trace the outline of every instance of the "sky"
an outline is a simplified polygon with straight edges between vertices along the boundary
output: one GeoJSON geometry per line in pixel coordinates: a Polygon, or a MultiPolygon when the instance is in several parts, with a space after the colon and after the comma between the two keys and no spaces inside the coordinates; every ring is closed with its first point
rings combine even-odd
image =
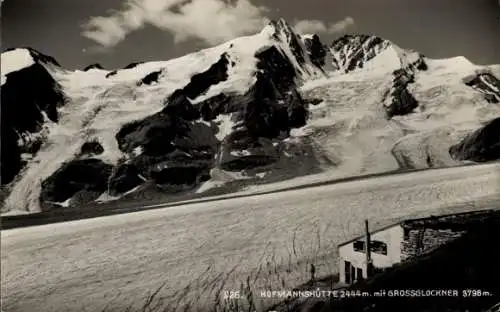
{"type": "Polygon", "coordinates": [[[271,19],[284,18],[301,33],[318,33],[323,42],[328,43],[346,33],[359,33],[376,35],[390,40],[404,48],[411,48],[434,58],[441,58],[463,55],[476,64],[500,64],[500,0],[266,0],[3,0],[1,12],[2,48],[29,46],[53,57],[65,68],[82,68],[93,63],[99,63],[109,69],[120,68],[134,61],[167,60],[241,36],[258,32],[271,19]]]}

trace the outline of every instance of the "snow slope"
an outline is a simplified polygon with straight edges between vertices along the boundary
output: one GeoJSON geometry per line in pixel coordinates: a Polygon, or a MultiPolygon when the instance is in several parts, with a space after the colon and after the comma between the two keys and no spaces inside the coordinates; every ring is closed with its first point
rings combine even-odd
{"type": "Polygon", "coordinates": [[[30,66],[35,63],[32,57],[28,50],[22,49],[24,50],[17,49],[13,49],[15,50],[8,51],[1,54],[2,73],[1,78],[1,84],[3,85],[6,81],[6,75],[14,71],[17,71],[23,68],[25,68],[30,66]]]}
{"type": "MultiPolygon", "coordinates": [[[[407,87],[420,104],[413,113],[388,119],[384,117],[384,111],[379,103],[383,101],[385,92],[392,85],[388,73],[394,69],[395,63],[390,63],[376,71],[363,68],[346,75],[341,75],[321,81],[314,81],[302,87],[302,92],[308,96],[323,99],[322,103],[311,109],[311,121],[302,130],[314,138],[332,161],[340,158],[344,159],[336,169],[347,175],[352,175],[405,168],[414,169],[459,165],[448,153],[448,149],[454,142],[458,142],[463,135],[482,126],[486,122],[500,116],[500,106],[491,105],[477,92],[463,83],[462,78],[482,68],[471,63],[463,57],[441,60],[424,59],[429,69],[416,73],[414,82],[407,87]],[[362,79],[366,71],[372,71],[368,79],[362,79]]],[[[393,49],[387,51],[393,61],[398,59],[393,49]]],[[[389,55],[385,54],[381,58],[385,58],[389,55]]]]}
{"type": "Polygon", "coordinates": [[[335,251],[338,244],[362,233],[364,229],[363,219],[369,219],[372,229],[409,218],[495,207],[499,201],[498,182],[499,164],[489,164],[477,166],[433,170],[354,181],[292,191],[235,199],[185,205],[71,222],[2,231],[1,260],[3,305],[6,311],[18,312],[31,311],[36,306],[38,312],[67,311],[103,311],[107,305],[108,310],[124,311],[132,304],[132,311],[137,311],[158,287],[167,282],[156,297],[161,303],[161,311],[221,311],[214,304],[218,289],[240,289],[240,285],[249,278],[258,312],[276,302],[261,297],[259,292],[270,289],[291,289],[308,281],[310,277],[308,267],[313,263],[318,277],[337,273],[338,258],[335,251]]]}

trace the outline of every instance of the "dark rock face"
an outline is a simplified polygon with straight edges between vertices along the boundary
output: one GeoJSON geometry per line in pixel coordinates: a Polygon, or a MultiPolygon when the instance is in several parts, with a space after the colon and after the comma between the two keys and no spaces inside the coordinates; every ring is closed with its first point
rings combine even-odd
{"type": "Polygon", "coordinates": [[[220,167],[225,170],[230,171],[238,171],[247,170],[271,164],[277,161],[279,157],[278,150],[273,144],[271,140],[262,137],[256,139],[250,138],[243,132],[233,132],[232,136],[228,139],[228,143],[223,148],[220,157],[220,167]]]}
{"type": "Polygon", "coordinates": [[[280,137],[286,137],[291,128],[304,126],[308,117],[307,102],[303,100],[295,88],[295,81],[296,73],[295,68],[277,47],[273,46],[257,52],[255,56],[259,60],[257,66],[261,71],[257,72],[255,84],[243,95],[220,94],[213,98],[198,104],[202,115],[207,120],[213,119],[219,114],[233,113],[232,117],[235,125],[233,131],[224,141],[218,162],[221,168],[228,170],[243,170],[269,164],[274,162],[278,159],[277,151],[271,140],[280,137]]]}
{"type": "Polygon", "coordinates": [[[160,71],[155,71],[147,75],[140,80],[137,84],[138,86],[145,85],[150,85],[156,82],[158,82],[158,79],[163,72],[162,70],[158,70],[160,71]]]}
{"type": "Polygon", "coordinates": [[[44,112],[51,121],[57,122],[58,118],[57,107],[65,103],[65,97],[58,84],[41,64],[35,64],[34,65],[6,75],[7,79],[5,84],[2,87],[2,104],[3,122],[14,127],[17,131],[22,132],[26,131],[33,132],[40,130],[39,124],[43,122],[43,117],[42,112],[44,112]]]}
{"type": "Polygon", "coordinates": [[[205,176],[209,173],[209,169],[202,165],[193,164],[185,163],[174,162],[172,163],[166,163],[165,165],[166,167],[151,172],[151,177],[157,184],[164,185],[173,185],[177,186],[182,185],[189,185],[193,186],[199,183],[201,176],[205,176]]]}
{"type": "Polygon", "coordinates": [[[133,62],[125,66],[123,69],[130,69],[134,68],[139,65],[145,62],[140,61],[142,62],[133,62]]]}
{"type": "Polygon", "coordinates": [[[481,128],[468,135],[459,143],[449,148],[449,152],[452,157],[457,160],[470,160],[476,162],[485,162],[500,159],[500,118],[496,118],[481,128]]]}
{"type": "Polygon", "coordinates": [[[464,83],[469,86],[482,93],[484,97],[489,103],[493,103],[497,104],[500,103],[500,80],[491,73],[487,72],[483,72],[478,74],[471,77],[467,77],[464,79],[464,83]]]}
{"type": "Polygon", "coordinates": [[[42,182],[41,200],[45,202],[62,202],[72,197],[77,193],[82,191],[86,191],[98,193],[104,193],[107,189],[107,182],[112,170],[112,166],[96,159],[84,159],[82,160],[74,160],[65,164],[50,177],[42,182]]]}
{"type": "Polygon", "coordinates": [[[4,127],[4,122],[2,122],[1,137],[1,181],[2,185],[10,183],[20,171],[24,165],[21,158],[21,150],[18,145],[17,140],[17,134],[13,128],[4,127]]]}
{"type": "Polygon", "coordinates": [[[290,62],[280,51],[277,47],[273,46],[260,51],[258,51],[255,56],[259,61],[256,67],[271,77],[275,86],[279,90],[287,90],[294,86],[295,82],[296,74],[294,66],[290,62]]]}
{"type": "Polygon", "coordinates": [[[250,136],[254,138],[261,137],[272,138],[278,136],[281,131],[288,131],[292,128],[300,127],[304,125],[308,116],[308,112],[305,103],[300,95],[295,89],[291,89],[285,93],[281,93],[275,88],[271,77],[259,73],[255,84],[249,91],[252,95],[253,101],[248,103],[245,108],[243,123],[248,130],[250,136]]]}
{"type": "MultiPolygon", "coordinates": [[[[348,34],[337,39],[332,43],[331,48],[335,60],[333,60],[335,68],[343,68],[346,73],[359,69],[364,67],[366,63],[374,58],[381,52],[390,47],[392,43],[390,41],[374,36],[358,34],[348,34]]],[[[418,54],[419,56],[417,60],[412,63],[407,65],[407,69],[425,71],[428,67],[425,61],[424,55],[418,54]]]]}
{"type": "MultiPolygon", "coordinates": [[[[229,57],[227,53],[223,53],[220,57],[218,61],[210,66],[206,71],[196,74],[191,77],[190,81],[182,90],[182,94],[189,99],[193,99],[201,95],[207,91],[210,87],[228,79],[227,71],[229,66],[229,57]]],[[[179,94],[174,93],[173,97],[177,97],[179,94]]],[[[170,97],[169,102],[173,101],[170,97]]]]}
{"type": "Polygon", "coordinates": [[[306,100],[309,105],[313,105],[314,106],[318,105],[323,102],[323,99],[317,98],[308,98],[310,99],[306,99],[306,100]]]}
{"type": "Polygon", "coordinates": [[[177,136],[185,134],[188,126],[186,122],[164,113],[158,113],[139,121],[127,124],[120,129],[116,136],[120,150],[126,153],[131,154],[135,148],[141,147],[144,153],[151,156],[160,155],[171,152],[175,149],[171,141],[177,136]]]}
{"type": "MultiPolygon", "coordinates": [[[[213,165],[215,153],[219,144],[212,129],[207,125],[193,120],[192,110],[198,112],[190,103],[185,101],[174,104],[175,110],[168,110],[158,113],[140,121],[126,125],[120,130],[116,137],[121,150],[133,157],[130,164],[138,173],[147,178],[155,180],[157,184],[181,184],[184,170],[186,169],[184,183],[191,184],[201,176],[206,174],[213,165]],[[139,147],[141,151],[138,156],[132,156],[139,147]],[[187,104],[191,106],[187,108],[179,107],[187,104]]],[[[136,172],[127,167],[126,171],[119,171],[120,177],[117,182],[130,186],[139,183],[136,172]],[[129,178],[130,173],[133,177],[129,178]]],[[[113,188],[118,192],[118,187],[113,188]]]]}
{"type": "Polygon", "coordinates": [[[282,19],[275,21],[271,21],[270,24],[274,27],[275,31],[274,36],[275,40],[280,41],[284,40],[288,45],[298,63],[302,66],[305,62],[305,58],[303,49],[301,47],[300,41],[300,37],[295,33],[287,22],[282,19]]]}
{"type": "Polygon", "coordinates": [[[196,119],[200,117],[199,112],[191,103],[191,102],[185,94],[183,89],[178,89],[165,101],[166,107],[161,111],[166,114],[173,117],[178,115],[187,120],[192,120],[196,119]]]}
{"type": "Polygon", "coordinates": [[[409,84],[414,82],[414,73],[406,69],[400,69],[393,72],[393,85],[392,89],[389,94],[391,103],[387,106],[385,106],[387,117],[391,118],[396,115],[405,115],[411,113],[414,109],[418,107],[418,101],[414,97],[408,90],[407,87],[409,84]]]}
{"type": "Polygon", "coordinates": [[[130,164],[125,163],[114,167],[109,179],[108,184],[108,190],[111,196],[115,196],[126,192],[133,189],[141,184],[145,181],[140,177],[139,169],[135,166],[130,164]]]}
{"type": "Polygon", "coordinates": [[[1,136],[2,145],[1,152],[1,168],[2,184],[6,184],[12,181],[23,166],[20,156],[22,146],[29,145],[28,150],[32,152],[36,152],[32,147],[41,146],[38,141],[33,145],[23,139],[25,137],[18,135],[26,133],[35,133],[41,130],[41,126],[44,121],[43,112],[52,122],[58,122],[58,116],[57,108],[65,103],[66,99],[58,84],[49,73],[44,66],[36,62],[39,60],[48,60],[53,64],[57,64],[50,57],[42,55],[34,50],[30,50],[30,54],[35,55],[34,59],[35,63],[29,67],[7,74],[5,83],[2,87],[1,97],[2,105],[2,113],[1,136]],[[16,142],[21,139],[21,145],[16,142]]]}
{"type": "Polygon", "coordinates": [[[383,50],[389,46],[389,42],[379,37],[366,35],[356,35],[348,34],[337,39],[332,43],[331,48],[338,56],[335,55],[336,63],[344,68],[346,73],[359,68],[363,68],[365,63],[375,57],[379,51],[383,50]],[[349,47],[349,49],[344,49],[345,45],[349,47]]]}
{"type": "Polygon", "coordinates": [[[217,62],[213,64],[205,71],[192,76],[189,83],[184,87],[175,91],[166,99],[164,104],[166,105],[162,112],[163,113],[170,118],[174,118],[178,116],[186,120],[192,120],[200,118],[200,111],[191,104],[190,99],[193,99],[205,93],[210,87],[228,79],[228,75],[227,72],[229,64],[229,56],[225,53],[223,53],[217,62]]]}
{"type": "Polygon", "coordinates": [[[426,63],[423,55],[421,55],[419,59],[413,64],[412,64],[416,69],[420,71],[424,71],[428,70],[428,66],[427,63],[426,63]]]}
{"type": "Polygon", "coordinates": [[[231,62],[227,54],[222,54],[218,61],[204,72],[194,75],[186,86],[173,92],[165,101],[165,108],[160,112],[142,120],[127,124],[119,131],[116,137],[120,150],[128,155],[129,161],[117,169],[110,180],[109,190],[115,194],[122,193],[142,183],[144,178],[162,186],[193,186],[209,178],[211,169],[217,166],[227,170],[242,170],[274,163],[279,157],[278,149],[273,145],[273,139],[286,137],[292,127],[300,127],[305,125],[308,115],[308,101],[304,100],[296,89],[294,79],[297,74],[292,64],[277,47],[273,46],[258,51],[254,56],[258,59],[255,83],[245,94],[221,93],[193,105],[191,100],[205,93],[211,86],[228,79],[227,72],[231,62]],[[234,125],[229,134],[221,143],[216,137],[216,132],[221,131],[214,120],[223,115],[231,114],[234,125]],[[200,122],[201,117],[205,122],[200,122]]]}
{"type": "Polygon", "coordinates": [[[218,115],[222,114],[226,114],[238,111],[238,104],[246,99],[244,97],[233,94],[228,95],[221,93],[217,95],[203,101],[197,104],[199,110],[202,118],[206,121],[211,121],[217,118],[218,115]]]}
{"type": "Polygon", "coordinates": [[[99,155],[103,153],[104,149],[102,145],[96,140],[92,140],[92,141],[85,142],[82,146],[80,150],[80,154],[81,156],[88,155],[99,155]]]}
{"type": "Polygon", "coordinates": [[[289,91],[279,90],[274,83],[273,77],[269,75],[258,73],[256,82],[245,95],[231,98],[221,96],[223,109],[230,112],[230,108],[240,107],[233,115],[235,125],[233,131],[225,140],[219,158],[219,165],[226,170],[242,170],[270,164],[278,159],[277,149],[272,145],[272,139],[287,137],[291,128],[300,127],[306,124],[308,116],[307,104],[293,87],[289,91]]]}
{"type": "Polygon", "coordinates": [[[116,75],[117,74],[117,70],[114,70],[112,71],[108,73],[107,73],[105,77],[108,78],[116,75]]]}
{"type": "MultiPolygon", "coordinates": [[[[121,69],[123,70],[128,69],[132,69],[145,62],[134,62],[129,64],[123,68],[121,69]]],[[[108,78],[117,75],[117,74],[119,70],[114,70],[107,73],[105,77],[108,78]]]]}
{"type": "Polygon", "coordinates": [[[84,68],[83,71],[87,71],[93,69],[97,69],[104,70],[104,68],[101,64],[97,63],[95,63],[90,65],[89,65],[84,68]]]}
{"type": "Polygon", "coordinates": [[[304,43],[310,59],[313,64],[320,68],[322,68],[325,66],[325,62],[327,53],[326,49],[322,42],[321,42],[319,37],[315,34],[312,38],[305,38],[304,43]]]}

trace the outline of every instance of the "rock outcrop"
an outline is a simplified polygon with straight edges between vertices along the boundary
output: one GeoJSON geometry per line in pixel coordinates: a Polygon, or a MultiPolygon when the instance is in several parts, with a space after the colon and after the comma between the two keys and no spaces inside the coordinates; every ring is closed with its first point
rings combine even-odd
{"type": "Polygon", "coordinates": [[[450,155],[455,159],[460,160],[468,160],[476,162],[485,162],[500,159],[500,118],[496,118],[481,128],[469,134],[459,143],[452,146],[449,150],[450,155]]]}
{"type": "Polygon", "coordinates": [[[464,78],[463,80],[465,84],[473,88],[479,92],[483,94],[484,98],[490,103],[496,104],[500,103],[500,80],[494,75],[488,71],[480,71],[475,74],[464,78]]]}
{"type": "Polygon", "coordinates": [[[169,105],[173,102],[176,102],[178,97],[181,96],[191,99],[194,99],[202,94],[207,91],[210,87],[228,79],[228,74],[227,72],[230,65],[229,57],[227,53],[223,53],[220,57],[218,61],[211,65],[206,71],[196,74],[192,76],[189,83],[181,89],[177,90],[168,99],[165,104],[169,105]]]}
{"type": "Polygon", "coordinates": [[[91,140],[89,141],[84,143],[81,148],[80,151],[80,156],[88,156],[99,155],[103,153],[104,152],[104,148],[103,147],[98,140],[91,140]]]}
{"type": "Polygon", "coordinates": [[[210,87],[228,79],[227,70],[230,63],[227,54],[222,54],[218,61],[204,72],[194,75],[186,86],[173,92],[165,101],[165,107],[161,112],[136,122],[125,125],[116,136],[121,150],[128,155],[131,159],[119,173],[119,181],[126,181],[127,187],[113,188],[119,191],[136,186],[140,181],[136,178],[138,174],[160,185],[195,185],[209,177],[209,170],[216,166],[232,171],[238,171],[268,164],[276,161],[279,157],[277,149],[272,143],[272,139],[280,136],[286,136],[291,128],[305,125],[307,117],[307,105],[295,88],[296,71],[291,63],[275,46],[257,52],[255,56],[258,60],[255,84],[244,94],[228,93],[221,93],[195,104],[189,100],[204,94],[210,87]],[[217,119],[223,116],[231,121],[234,126],[221,142],[216,138],[216,134],[222,131],[217,125],[217,119]],[[126,177],[128,173],[135,177],[129,183],[126,177]]]}
{"type": "Polygon", "coordinates": [[[107,73],[105,77],[107,78],[115,76],[118,72],[118,70],[112,70],[114,71],[109,71],[111,72],[107,73]]]}
{"type": "Polygon", "coordinates": [[[318,35],[314,34],[312,37],[304,39],[304,43],[308,54],[310,59],[313,64],[320,68],[324,68],[326,64],[325,65],[327,54],[327,49],[320,39],[318,35]]]}
{"type": "Polygon", "coordinates": [[[146,85],[150,85],[158,82],[158,80],[162,74],[164,74],[165,73],[161,70],[159,70],[151,73],[142,78],[137,84],[139,86],[146,85]]]}
{"type": "Polygon", "coordinates": [[[142,61],[137,61],[139,62],[134,62],[130,63],[124,67],[122,68],[125,69],[130,69],[134,68],[139,65],[145,63],[142,61]]]}
{"type": "Polygon", "coordinates": [[[104,70],[104,68],[101,64],[97,63],[93,63],[95,64],[91,64],[87,66],[82,70],[84,71],[88,71],[92,69],[95,69],[104,70]]]}
{"type": "Polygon", "coordinates": [[[414,109],[418,107],[419,103],[418,102],[408,89],[408,85],[414,82],[414,73],[406,69],[400,69],[393,72],[393,83],[392,87],[389,92],[388,97],[385,104],[386,113],[388,118],[398,115],[405,115],[411,113],[414,109]]]}
{"type": "Polygon", "coordinates": [[[139,169],[133,164],[122,163],[114,167],[108,181],[108,191],[111,196],[116,196],[127,192],[142,184],[146,179],[140,175],[139,169]]]}
{"type": "Polygon", "coordinates": [[[60,86],[47,70],[46,66],[60,66],[53,58],[31,49],[12,49],[9,53],[27,53],[32,60],[32,65],[5,74],[5,81],[2,85],[1,99],[2,107],[1,139],[2,143],[1,154],[1,168],[2,184],[10,183],[19,172],[24,165],[21,154],[25,153],[34,154],[41,145],[39,140],[43,139],[41,132],[42,126],[46,120],[57,122],[59,118],[57,108],[63,105],[66,101],[66,97],[60,86]]]}
{"type": "Polygon", "coordinates": [[[371,60],[384,50],[392,43],[379,37],[367,35],[361,35],[347,34],[337,39],[332,43],[330,48],[336,60],[336,65],[346,73],[358,69],[363,68],[367,62],[371,60]]]}
{"type": "MultiPolygon", "coordinates": [[[[94,194],[84,202],[90,202],[96,199],[95,195],[101,194],[107,190],[108,184],[108,180],[111,174],[112,169],[112,165],[107,164],[97,159],[91,159],[74,160],[65,164],[49,178],[42,182],[42,192],[40,196],[41,201],[47,203],[60,203],[72,198],[76,194],[80,192],[85,192],[88,194],[94,194]]],[[[83,202],[79,200],[81,204],[83,202]]]]}

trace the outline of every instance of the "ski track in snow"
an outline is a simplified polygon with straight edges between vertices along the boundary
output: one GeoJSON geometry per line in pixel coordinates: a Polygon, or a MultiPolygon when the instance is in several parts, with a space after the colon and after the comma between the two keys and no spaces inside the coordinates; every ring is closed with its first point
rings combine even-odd
{"type": "Polygon", "coordinates": [[[167,283],[157,296],[164,299],[163,306],[172,312],[180,311],[183,306],[190,304],[189,311],[206,311],[208,307],[213,308],[217,289],[236,290],[249,277],[259,308],[273,301],[258,299],[261,290],[289,289],[307,280],[309,264],[314,262],[318,276],[335,273],[337,264],[336,245],[361,233],[364,226],[362,219],[368,218],[372,227],[384,225],[403,218],[426,216],[430,213],[446,213],[494,207],[500,202],[500,164],[490,164],[478,166],[434,170],[368,179],[279,193],[200,204],[194,204],[86,220],[3,231],[1,249],[3,307],[8,312],[101,311],[107,303],[113,312],[123,310],[130,305],[141,306],[148,295],[162,284],[167,283]]]}

